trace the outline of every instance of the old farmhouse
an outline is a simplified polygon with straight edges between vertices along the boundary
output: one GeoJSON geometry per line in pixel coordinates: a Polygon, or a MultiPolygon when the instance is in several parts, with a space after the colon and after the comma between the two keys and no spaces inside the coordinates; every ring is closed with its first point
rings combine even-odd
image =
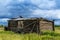
{"type": "Polygon", "coordinates": [[[15,18],[8,20],[8,27],[4,29],[16,32],[25,33],[36,32],[40,33],[40,31],[45,30],[50,30],[54,31],[54,21],[45,19],[43,18],[15,18]]]}

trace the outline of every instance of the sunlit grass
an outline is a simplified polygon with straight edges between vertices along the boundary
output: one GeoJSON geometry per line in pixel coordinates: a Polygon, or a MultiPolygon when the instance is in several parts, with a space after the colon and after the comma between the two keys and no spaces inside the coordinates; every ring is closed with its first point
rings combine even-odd
{"type": "Polygon", "coordinates": [[[20,34],[9,31],[0,30],[0,40],[60,40],[60,27],[58,28],[59,27],[54,28],[57,30],[53,31],[44,31],[41,35],[39,34],[34,33],[24,34],[20,34]]]}

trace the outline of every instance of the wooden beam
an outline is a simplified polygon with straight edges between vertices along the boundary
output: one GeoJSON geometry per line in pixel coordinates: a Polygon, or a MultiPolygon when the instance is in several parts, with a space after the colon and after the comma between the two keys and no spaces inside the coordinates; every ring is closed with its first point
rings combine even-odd
{"type": "Polygon", "coordinates": [[[55,31],[54,21],[53,20],[52,25],[53,31],[55,31]]]}

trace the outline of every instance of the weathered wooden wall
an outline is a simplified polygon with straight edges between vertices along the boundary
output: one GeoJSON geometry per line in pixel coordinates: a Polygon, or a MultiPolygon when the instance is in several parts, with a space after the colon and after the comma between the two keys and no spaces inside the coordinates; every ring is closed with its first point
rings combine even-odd
{"type": "Polygon", "coordinates": [[[45,21],[41,20],[40,23],[40,30],[53,30],[53,23],[49,21],[45,21]]]}
{"type": "Polygon", "coordinates": [[[38,33],[43,30],[45,31],[46,30],[54,30],[54,22],[50,21],[42,20],[37,19],[39,20],[9,20],[8,23],[8,28],[13,31],[25,32],[29,32],[27,33],[32,32],[38,32],[38,33]]]}
{"type": "Polygon", "coordinates": [[[18,26],[16,27],[20,28],[23,28],[24,26],[24,25],[23,21],[16,21],[18,22],[18,26]]]}
{"type": "Polygon", "coordinates": [[[26,20],[28,21],[24,21],[24,32],[37,32],[37,21],[35,20],[26,20]]]}
{"type": "Polygon", "coordinates": [[[9,20],[8,23],[8,27],[17,27],[17,23],[18,25],[17,21],[11,20],[9,20]]]}

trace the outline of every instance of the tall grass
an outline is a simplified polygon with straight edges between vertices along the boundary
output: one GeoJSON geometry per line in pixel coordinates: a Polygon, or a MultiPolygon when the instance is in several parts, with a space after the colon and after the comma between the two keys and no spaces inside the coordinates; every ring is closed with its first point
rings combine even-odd
{"type": "Polygon", "coordinates": [[[6,31],[1,31],[0,34],[0,40],[60,40],[59,36],[60,38],[60,34],[59,33],[51,32],[45,32],[40,35],[40,34],[33,33],[27,34],[17,34],[12,32],[6,31]]]}
{"type": "MultiPolygon", "coordinates": [[[[33,33],[25,34],[20,34],[9,31],[7,31],[1,30],[0,33],[0,40],[60,40],[60,33],[57,32],[57,31],[52,32],[54,31],[50,32],[52,31],[48,31],[42,32],[41,36],[40,34],[33,33]]],[[[60,30],[60,29],[56,28],[56,30],[58,29],[59,30],[60,30]]],[[[59,32],[60,32],[60,31],[59,31],[59,32]]]]}

